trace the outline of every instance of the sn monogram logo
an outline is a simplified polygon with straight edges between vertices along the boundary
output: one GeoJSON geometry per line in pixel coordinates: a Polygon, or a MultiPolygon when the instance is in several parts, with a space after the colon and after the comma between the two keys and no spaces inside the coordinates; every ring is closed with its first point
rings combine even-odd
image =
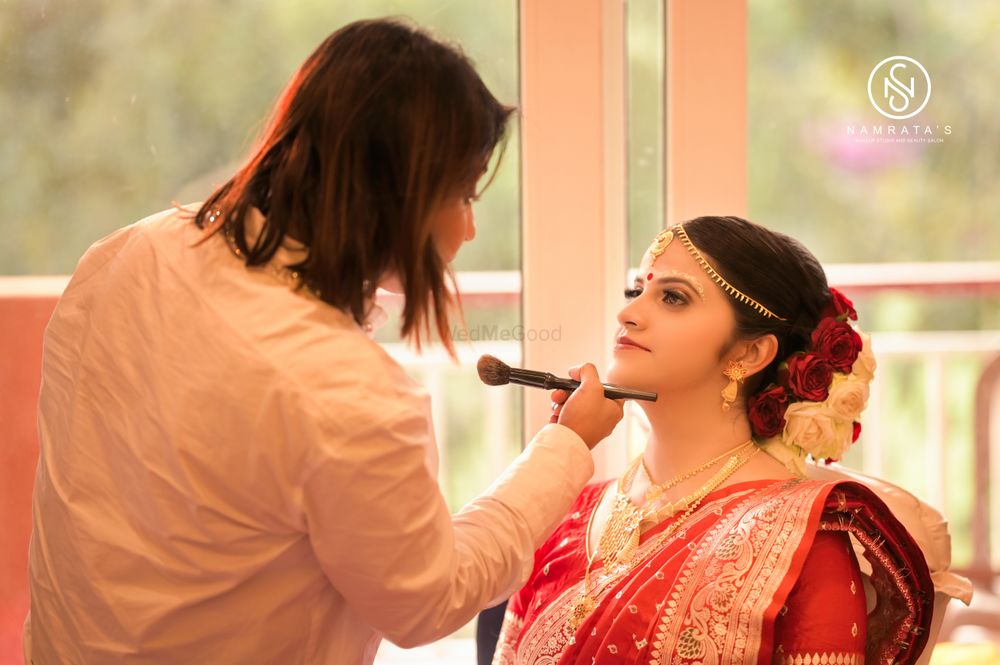
{"type": "Polygon", "coordinates": [[[919,113],[928,103],[931,93],[931,81],[927,70],[915,59],[905,56],[892,56],[881,61],[872,69],[868,82],[868,93],[869,99],[876,110],[885,117],[896,120],[907,119],[919,113]]]}

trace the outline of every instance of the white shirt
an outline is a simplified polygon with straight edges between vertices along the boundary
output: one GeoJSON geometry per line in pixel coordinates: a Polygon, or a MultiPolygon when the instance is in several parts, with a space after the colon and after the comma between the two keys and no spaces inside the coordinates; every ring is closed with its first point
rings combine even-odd
{"type": "MultiPolygon", "coordinates": [[[[534,551],[563,516],[593,472],[593,459],[581,439],[565,426],[548,424],[487,492],[451,517],[435,480],[435,448],[427,394],[351,317],[302,291],[294,292],[269,269],[247,269],[218,234],[195,248],[201,233],[186,216],[171,209],[120,230],[94,245],[82,258],[46,330],[39,414],[40,457],[34,496],[30,563],[31,611],[25,626],[26,658],[36,664],[163,663],[348,664],[372,662],[382,635],[404,647],[444,637],[474,617],[477,611],[515,591],[530,574],[534,551]]],[[[282,248],[275,260],[282,263],[298,250],[282,248]]]]}

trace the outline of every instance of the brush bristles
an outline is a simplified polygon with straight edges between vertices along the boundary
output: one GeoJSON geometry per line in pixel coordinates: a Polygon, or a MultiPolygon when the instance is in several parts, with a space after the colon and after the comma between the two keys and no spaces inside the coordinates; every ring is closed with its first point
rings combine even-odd
{"type": "Polygon", "coordinates": [[[480,378],[486,385],[496,386],[508,384],[510,377],[510,367],[502,361],[490,355],[482,355],[478,361],[477,366],[477,370],[480,378]]]}

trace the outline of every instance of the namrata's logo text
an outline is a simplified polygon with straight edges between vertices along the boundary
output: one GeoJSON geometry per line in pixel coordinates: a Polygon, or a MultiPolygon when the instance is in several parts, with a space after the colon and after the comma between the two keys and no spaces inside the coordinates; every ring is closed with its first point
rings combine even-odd
{"type": "Polygon", "coordinates": [[[910,57],[897,55],[884,59],[872,69],[868,82],[868,93],[869,99],[876,110],[885,117],[896,120],[908,119],[919,113],[927,104],[931,95],[931,81],[927,70],[916,60],[910,57]]]}

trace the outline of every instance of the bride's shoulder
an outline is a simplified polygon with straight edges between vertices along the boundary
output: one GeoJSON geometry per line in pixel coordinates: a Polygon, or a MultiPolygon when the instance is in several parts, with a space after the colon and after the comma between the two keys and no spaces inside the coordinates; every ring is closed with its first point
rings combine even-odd
{"type": "Polygon", "coordinates": [[[755,487],[754,496],[757,502],[767,502],[789,506],[793,503],[809,504],[821,500],[831,500],[831,496],[837,493],[838,488],[842,483],[835,481],[795,477],[784,479],[775,479],[755,487]]]}

